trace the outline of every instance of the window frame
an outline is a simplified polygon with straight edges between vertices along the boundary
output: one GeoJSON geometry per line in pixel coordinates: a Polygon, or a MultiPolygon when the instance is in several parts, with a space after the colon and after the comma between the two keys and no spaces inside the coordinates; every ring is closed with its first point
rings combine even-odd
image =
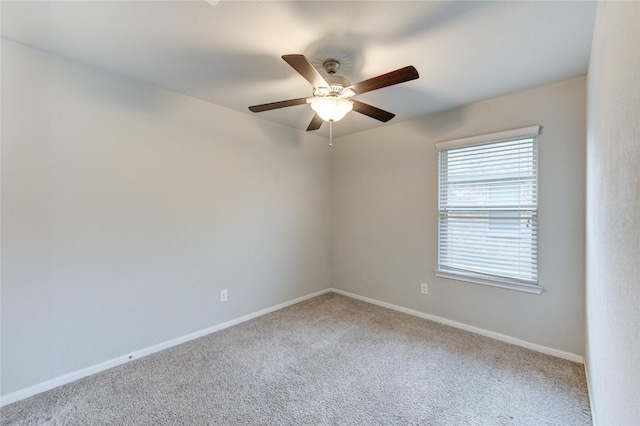
{"type": "MultiPolygon", "coordinates": [[[[535,138],[533,145],[535,149],[533,155],[537,158],[539,136],[542,132],[542,126],[537,125],[521,128],[441,142],[436,144],[438,152],[438,250],[437,268],[434,275],[445,278],[486,285],[537,294],[541,294],[545,289],[539,284],[537,273],[539,269],[537,264],[538,254],[535,254],[536,278],[535,282],[528,280],[479,272],[459,270],[443,267],[441,263],[441,252],[443,243],[441,240],[443,209],[441,205],[441,177],[441,152],[478,145],[484,145],[535,138]]],[[[535,175],[536,192],[539,172],[536,164],[535,175]]],[[[538,207],[538,200],[536,196],[534,213],[537,219],[538,207]]],[[[535,241],[537,246],[539,231],[536,227],[535,232],[535,241]]],[[[486,203],[484,207],[491,207],[486,203]]]]}

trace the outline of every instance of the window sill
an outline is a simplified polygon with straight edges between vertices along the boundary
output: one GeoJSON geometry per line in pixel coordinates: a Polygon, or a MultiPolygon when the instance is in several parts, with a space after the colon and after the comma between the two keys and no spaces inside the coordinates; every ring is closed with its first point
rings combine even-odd
{"type": "Polygon", "coordinates": [[[532,284],[526,284],[512,281],[496,279],[492,279],[443,270],[436,270],[435,275],[439,277],[474,283],[513,290],[535,294],[540,294],[544,292],[544,287],[532,284]]]}

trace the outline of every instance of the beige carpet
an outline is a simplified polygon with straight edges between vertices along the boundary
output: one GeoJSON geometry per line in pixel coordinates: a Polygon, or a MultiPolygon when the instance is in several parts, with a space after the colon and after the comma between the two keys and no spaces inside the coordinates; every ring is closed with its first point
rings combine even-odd
{"type": "Polygon", "coordinates": [[[297,425],[335,424],[364,425],[590,425],[591,420],[583,366],[463,331],[334,294],[329,293],[287,308],[126,364],[4,407],[1,413],[1,424],[130,425],[144,424],[297,425]]]}

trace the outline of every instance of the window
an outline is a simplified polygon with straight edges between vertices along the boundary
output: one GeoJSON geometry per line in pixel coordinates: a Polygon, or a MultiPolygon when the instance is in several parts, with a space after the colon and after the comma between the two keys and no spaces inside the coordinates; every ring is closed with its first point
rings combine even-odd
{"type": "Polygon", "coordinates": [[[537,206],[538,202],[537,181],[537,142],[542,126],[525,128],[439,143],[439,223],[438,276],[468,281],[540,294],[544,289],[538,285],[537,262],[537,206]]]}

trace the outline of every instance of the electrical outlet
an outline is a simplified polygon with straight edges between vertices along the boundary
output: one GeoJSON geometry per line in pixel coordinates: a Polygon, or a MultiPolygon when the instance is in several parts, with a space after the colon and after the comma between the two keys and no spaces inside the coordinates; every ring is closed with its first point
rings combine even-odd
{"type": "Polygon", "coordinates": [[[226,302],[228,299],[228,293],[227,289],[225,289],[220,291],[220,302],[226,302]]]}
{"type": "Polygon", "coordinates": [[[424,294],[428,294],[428,284],[426,283],[421,283],[421,293],[424,294]]]}

